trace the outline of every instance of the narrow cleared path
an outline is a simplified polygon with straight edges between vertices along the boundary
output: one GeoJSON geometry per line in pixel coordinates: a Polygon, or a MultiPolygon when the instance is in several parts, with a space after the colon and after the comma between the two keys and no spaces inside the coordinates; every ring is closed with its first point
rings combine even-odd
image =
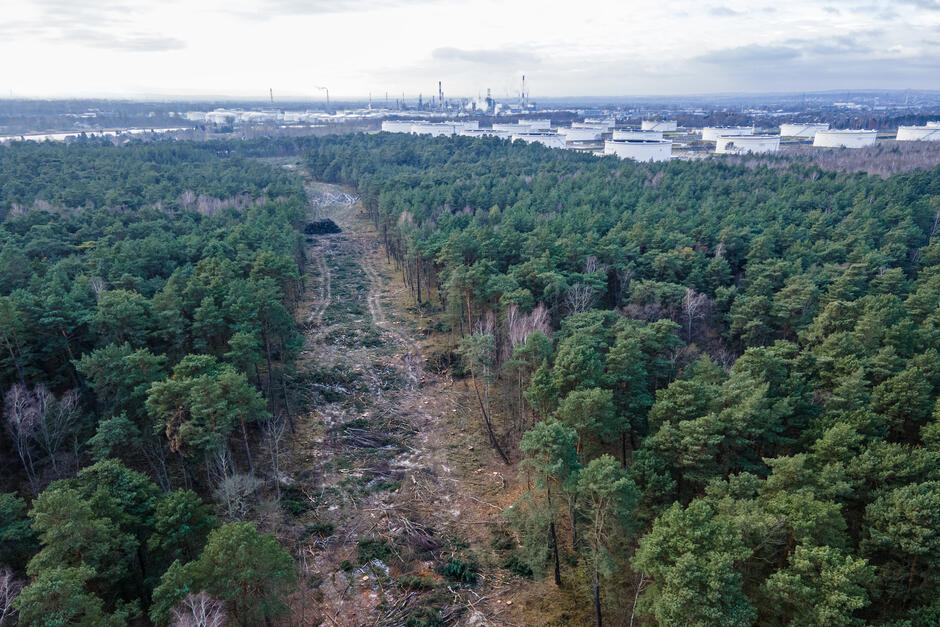
{"type": "Polygon", "coordinates": [[[304,585],[292,604],[292,624],[340,626],[431,624],[502,625],[521,624],[512,615],[511,593],[521,582],[498,565],[501,557],[491,546],[506,523],[501,515],[510,469],[496,462],[485,444],[467,387],[424,368],[430,340],[418,332],[404,308],[402,291],[354,194],[335,186],[309,182],[310,219],[332,218],[343,232],[308,236],[307,300],[296,315],[306,330],[298,374],[307,406],[286,446],[285,469],[290,478],[287,508],[305,531],[299,540],[304,585]]]}

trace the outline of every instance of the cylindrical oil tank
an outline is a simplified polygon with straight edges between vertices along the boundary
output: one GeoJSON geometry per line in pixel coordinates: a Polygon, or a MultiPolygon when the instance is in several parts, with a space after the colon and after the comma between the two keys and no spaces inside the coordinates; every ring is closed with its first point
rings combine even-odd
{"type": "Polygon", "coordinates": [[[504,131],[484,128],[485,129],[465,129],[460,131],[458,135],[465,136],[476,137],[491,136],[506,139],[510,138],[512,134],[508,131],[504,131]]]}
{"type": "Polygon", "coordinates": [[[780,135],[784,137],[798,137],[813,138],[818,130],[825,131],[829,129],[829,123],[788,123],[780,125],[780,135]]]}
{"type": "Polygon", "coordinates": [[[565,136],[554,133],[524,132],[514,134],[511,136],[512,141],[521,140],[527,143],[539,143],[551,148],[566,148],[565,136]]]}
{"type": "Polygon", "coordinates": [[[877,137],[877,130],[827,130],[825,131],[817,131],[814,137],[813,146],[817,147],[850,148],[859,148],[875,144],[877,137]]]}
{"type": "Polygon", "coordinates": [[[597,128],[589,128],[573,127],[559,129],[559,134],[563,134],[567,142],[574,142],[579,141],[583,142],[588,141],[600,141],[602,137],[603,131],[597,128]]]}
{"type": "Polygon", "coordinates": [[[667,132],[673,132],[677,130],[677,121],[673,120],[643,120],[641,123],[641,129],[643,130],[667,132]]]}
{"type": "Polygon", "coordinates": [[[657,161],[667,161],[671,159],[672,141],[666,140],[606,140],[604,148],[604,155],[615,155],[623,159],[631,159],[644,162],[657,161]]]}
{"type": "Polygon", "coordinates": [[[451,136],[456,134],[457,130],[453,123],[416,122],[412,124],[411,131],[413,134],[437,136],[451,136]]]}
{"type": "Polygon", "coordinates": [[[716,153],[723,154],[766,153],[775,152],[779,149],[780,141],[780,135],[720,135],[716,141],[716,153]]]}
{"type": "Polygon", "coordinates": [[[519,132],[520,128],[518,124],[512,123],[492,123],[492,129],[498,131],[505,131],[510,133],[510,134],[519,132]]]}
{"type": "Polygon", "coordinates": [[[663,138],[663,131],[648,131],[632,128],[628,128],[624,129],[613,129],[612,140],[650,140],[661,141],[663,138]]]}
{"type": "Polygon", "coordinates": [[[896,138],[897,141],[940,141],[940,123],[935,123],[931,126],[929,122],[926,126],[899,126],[896,138]]]}
{"type": "Polygon", "coordinates": [[[754,134],[754,130],[753,126],[743,127],[745,126],[728,126],[724,127],[704,127],[702,130],[702,141],[716,141],[720,135],[730,135],[741,136],[754,134]]]}
{"type": "Polygon", "coordinates": [[[546,131],[551,129],[551,119],[520,119],[517,123],[519,127],[525,127],[529,130],[522,132],[529,132],[546,131]]]}

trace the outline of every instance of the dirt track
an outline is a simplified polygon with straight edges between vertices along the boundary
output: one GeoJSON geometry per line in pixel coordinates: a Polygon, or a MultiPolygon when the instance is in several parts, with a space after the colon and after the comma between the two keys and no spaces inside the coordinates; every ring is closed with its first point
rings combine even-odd
{"type": "Polygon", "coordinates": [[[308,245],[307,301],[297,315],[306,330],[301,372],[306,383],[308,411],[299,418],[297,433],[289,438],[285,468],[294,482],[291,492],[298,520],[312,532],[298,541],[305,585],[293,603],[292,625],[404,625],[409,619],[418,624],[512,625],[510,591],[523,583],[500,567],[490,540],[505,525],[500,513],[506,499],[507,477],[513,471],[496,460],[479,431],[479,421],[464,385],[425,370],[425,353],[429,344],[403,310],[400,289],[354,196],[334,186],[312,183],[308,187],[312,218],[331,218],[343,229],[339,234],[311,236],[308,245]],[[475,563],[477,581],[472,584],[444,574],[444,565],[475,563]]]}

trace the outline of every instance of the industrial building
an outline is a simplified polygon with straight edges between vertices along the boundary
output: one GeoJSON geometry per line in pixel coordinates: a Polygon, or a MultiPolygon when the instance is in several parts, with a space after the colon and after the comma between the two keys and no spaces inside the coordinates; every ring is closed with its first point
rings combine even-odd
{"type": "Polygon", "coordinates": [[[814,137],[813,146],[817,147],[848,148],[859,148],[875,144],[877,137],[877,130],[826,130],[824,131],[817,131],[814,137]]]}
{"type": "Polygon", "coordinates": [[[780,124],[780,135],[784,137],[793,137],[814,138],[817,131],[825,131],[829,130],[829,123],[790,123],[790,124],[780,124]]]}
{"type": "Polygon", "coordinates": [[[382,131],[392,133],[411,133],[411,128],[414,122],[410,120],[386,120],[382,122],[381,129],[382,131]]]}
{"type": "Polygon", "coordinates": [[[643,120],[641,123],[641,129],[650,131],[673,132],[677,131],[677,121],[673,120],[643,120]]]}
{"type": "Polygon", "coordinates": [[[511,141],[521,140],[527,143],[539,143],[551,148],[566,148],[566,141],[564,136],[555,133],[545,132],[522,132],[511,135],[511,141]]]}
{"type": "Polygon", "coordinates": [[[940,141],[940,122],[929,122],[924,126],[899,126],[896,138],[897,141],[940,141]]]}
{"type": "Polygon", "coordinates": [[[719,135],[716,141],[716,154],[770,153],[775,152],[779,149],[781,135],[755,135],[719,135]]]}
{"type": "Polygon", "coordinates": [[[661,141],[663,138],[663,131],[659,130],[644,130],[633,128],[627,128],[625,129],[614,129],[612,135],[612,140],[648,140],[661,141]]]}
{"type": "Polygon", "coordinates": [[[724,127],[704,127],[702,130],[702,141],[717,141],[720,135],[735,136],[754,135],[754,130],[753,126],[746,127],[742,126],[728,126],[724,127]]]}
{"type": "Polygon", "coordinates": [[[672,141],[666,140],[639,140],[630,139],[626,140],[606,140],[604,146],[604,155],[615,155],[623,159],[630,159],[643,162],[660,161],[670,161],[672,151],[672,141]]]}

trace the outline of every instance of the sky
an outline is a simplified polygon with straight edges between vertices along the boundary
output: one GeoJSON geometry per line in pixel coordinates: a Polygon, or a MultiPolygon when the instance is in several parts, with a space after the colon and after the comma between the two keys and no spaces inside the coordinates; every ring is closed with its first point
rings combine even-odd
{"type": "Polygon", "coordinates": [[[775,2],[760,0],[637,1],[633,0],[219,0],[0,0],[0,97],[219,97],[265,99],[272,88],[276,99],[323,99],[327,86],[333,99],[371,96],[375,99],[436,95],[439,79],[447,97],[475,97],[491,89],[496,98],[518,95],[523,73],[531,97],[661,95],[811,91],[838,89],[940,89],[940,0],[791,0],[775,2]]]}

